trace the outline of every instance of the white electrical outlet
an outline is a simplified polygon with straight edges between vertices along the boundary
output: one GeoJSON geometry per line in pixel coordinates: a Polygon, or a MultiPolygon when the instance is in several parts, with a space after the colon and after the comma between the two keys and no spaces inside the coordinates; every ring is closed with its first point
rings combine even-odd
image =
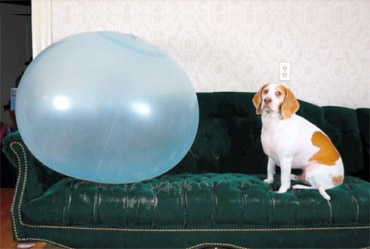
{"type": "Polygon", "coordinates": [[[290,63],[280,63],[280,70],[279,77],[280,81],[289,81],[290,79],[290,63]]]}

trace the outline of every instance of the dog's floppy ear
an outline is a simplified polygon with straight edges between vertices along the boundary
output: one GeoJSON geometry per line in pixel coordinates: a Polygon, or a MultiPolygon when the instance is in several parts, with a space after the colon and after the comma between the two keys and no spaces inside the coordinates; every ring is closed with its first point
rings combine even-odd
{"type": "Polygon", "coordinates": [[[263,85],[258,92],[254,95],[253,99],[253,103],[256,109],[256,114],[261,115],[262,111],[261,107],[262,97],[262,92],[266,86],[267,87],[270,84],[268,83],[264,85],[263,85]]]}
{"type": "Polygon", "coordinates": [[[284,101],[281,106],[281,110],[283,118],[286,119],[292,118],[290,117],[297,112],[300,106],[298,101],[293,94],[290,89],[284,87],[285,91],[285,97],[284,101]]]}

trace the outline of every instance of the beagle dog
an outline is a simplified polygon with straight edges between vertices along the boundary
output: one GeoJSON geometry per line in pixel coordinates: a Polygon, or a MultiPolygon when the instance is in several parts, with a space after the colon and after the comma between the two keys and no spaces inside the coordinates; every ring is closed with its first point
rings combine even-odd
{"type": "Polygon", "coordinates": [[[255,95],[253,99],[253,103],[256,108],[256,113],[261,116],[262,123],[261,140],[264,152],[268,156],[267,177],[264,182],[268,184],[272,184],[274,180],[275,168],[277,164],[281,169],[281,185],[277,193],[285,193],[291,186],[291,180],[300,181],[308,185],[299,184],[292,186],[293,189],[318,189],[320,193],[326,200],[330,200],[330,197],[325,190],[335,187],[343,183],[344,175],[344,170],[342,160],[340,155],[328,136],[316,126],[305,119],[295,114],[299,108],[299,103],[291,91],[287,88],[281,85],[273,84],[265,84],[261,88],[255,95]],[[291,169],[302,169],[303,173],[299,176],[291,174],[291,169]]]}

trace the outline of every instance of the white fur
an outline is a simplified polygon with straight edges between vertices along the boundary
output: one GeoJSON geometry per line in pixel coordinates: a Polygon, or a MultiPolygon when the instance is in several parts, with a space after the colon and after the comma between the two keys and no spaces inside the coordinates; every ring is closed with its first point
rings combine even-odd
{"type": "Polygon", "coordinates": [[[263,89],[268,89],[268,94],[261,93],[262,126],[261,139],[264,152],[268,156],[267,179],[264,180],[265,183],[272,184],[274,180],[275,168],[277,164],[281,169],[281,186],[277,193],[284,193],[290,188],[291,178],[295,180],[299,179],[311,186],[297,185],[292,187],[296,189],[305,189],[309,188],[318,189],[320,193],[325,199],[330,200],[330,196],[324,191],[335,186],[332,181],[332,177],[344,176],[344,172],[342,160],[340,156],[333,166],[322,165],[308,160],[320,149],[312,144],[312,137],[315,132],[319,131],[323,133],[320,129],[305,119],[295,114],[288,119],[284,119],[280,109],[284,99],[275,95],[278,85],[270,84],[263,89]],[[303,176],[291,176],[291,169],[303,169],[303,176]],[[272,102],[268,103],[263,102],[265,98],[270,98],[272,102]]]}

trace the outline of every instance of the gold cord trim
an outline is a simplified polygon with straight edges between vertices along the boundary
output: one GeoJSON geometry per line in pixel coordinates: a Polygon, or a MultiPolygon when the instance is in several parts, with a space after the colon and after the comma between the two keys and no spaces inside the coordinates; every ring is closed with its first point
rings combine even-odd
{"type": "Polygon", "coordinates": [[[248,248],[242,247],[231,244],[225,243],[203,243],[187,248],[188,249],[195,249],[207,247],[213,247],[211,248],[222,247],[226,247],[236,249],[250,249],[248,248]]]}
{"type": "Polygon", "coordinates": [[[38,238],[20,238],[16,240],[19,242],[31,242],[29,241],[36,242],[42,242],[50,244],[56,246],[61,247],[59,248],[73,249],[73,248],[66,246],[50,240],[38,238]]]}
{"type": "MultiPolygon", "coordinates": [[[[341,230],[357,230],[370,229],[370,226],[335,227],[319,227],[297,228],[256,228],[234,229],[139,229],[117,228],[87,227],[65,226],[37,225],[31,225],[23,222],[21,214],[21,208],[28,176],[28,168],[27,157],[25,149],[20,142],[11,142],[10,148],[15,155],[16,155],[18,167],[18,177],[15,189],[15,193],[13,198],[13,202],[11,206],[12,220],[12,224],[16,241],[42,241],[62,247],[67,248],[71,248],[49,240],[38,238],[19,238],[16,225],[14,209],[22,177],[21,160],[17,152],[12,146],[17,145],[21,148],[23,156],[25,168],[24,173],[24,178],[18,204],[17,211],[19,222],[22,226],[30,228],[49,229],[74,230],[101,231],[124,232],[196,232],[271,232],[294,231],[318,231],[341,230]]],[[[245,248],[229,244],[205,243],[188,248],[193,249],[204,245],[229,246],[245,249],[245,248]]]]}

